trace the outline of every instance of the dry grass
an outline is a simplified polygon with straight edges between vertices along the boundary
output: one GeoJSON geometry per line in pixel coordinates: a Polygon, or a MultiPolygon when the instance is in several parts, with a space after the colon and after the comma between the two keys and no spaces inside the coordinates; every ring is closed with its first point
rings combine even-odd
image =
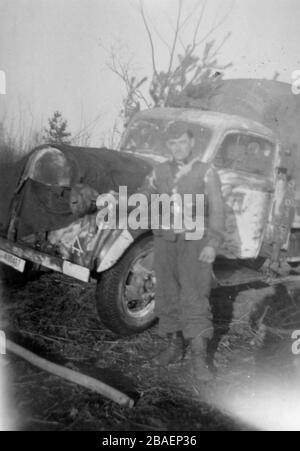
{"type": "MultiPolygon", "coordinates": [[[[28,347],[39,354],[103,380],[124,391],[138,400],[135,409],[124,409],[94,394],[36,370],[20,360],[13,360],[14,380],[17,406],[20,412],[30,411],[30,418],[34,418],[40,428],[71,429],[80,429],[129,430],[133,429],[148,430],[175,430],[179,427],[189,431],[196,427],[200,429],[203,420],[212,429],[220,427],[229,428],[234,426],[230,420],[199,400],[187,375],[187,362],[180,368],[174,367],[171,371],[159,370],[151,364],[151,358],[164,344],[163,340],[159,339],[154,328],[134,337],[118,338],[103,326],[96,317],[94,303],[94,284],[85,285],[55,274],[44,274],[41,279],[33,281],[22,290],[7,290],[4,299],[6,321],[12,334],[18,342],[28,347]],[[26,409],[21,408],[24,401],[26,409]],[[56,403],[63,397],[63,402],[56,403]],[[42,423],[52,421],[57,423],[42,423]]],[[[38,427],[30,421],[23,428],[38,427]]]]}
{"type": "Polygon", "coordinates": [[[0,166],[1,166],[8,164],[12,164],[13,163],[20,158],[21,154],[15,149],[14,148],[7,145],[0,145],[0,166]]]}
{"type": "MultiPolygon", "coordinates": [[[[187,357],[183,364],[161,370],[152,364],[151,357],[166,344],[157,335],[155,328],[133,337],[119,338],[103,326],[96,316],[94,302],[94,284],[83,284],[56,274],[45,273],[40,279],[32,281],[23,290],[9,290],[4,293],[3,304],[4,319],[16,341],[43,356],[57,362],[105,381],[124,391],[138,401],[133,409],[122,408],[110,401],[34,368],[19,359],[10,358],[13,397],[22,429],[80,430],[142,430],[146,431],[161,430],[175,431],[182,430],[217,430],[248,429],[244,425],[229,417],[218,403],[220,392],[234,398],[239,393],[253,393],[253,385],[259,359],[280,370],[275,348],[282,349],[284,342],[272,340],[268,334],[260,340],[254,338],[260,332],[247,325],[237,331],[217,318],[216,329],[223,329],[215,356],[215,364],[218,370],[218,379],[206,386],[195,386],[189,374],[189,361],[187,357]]],[[[284,299],[281,292],[280,299],[276,300],[276,309],[269,309],[262,320],[269,326],[279,317],[279,309],[286,309],[285,324],[291,316],[297,318],[291,311],[291,307],[299,298],[298,294],[284,299]]],[[[229,291],[216,295],[218,299],[223,299],[223,307],[231,295],[229,291]]]]}

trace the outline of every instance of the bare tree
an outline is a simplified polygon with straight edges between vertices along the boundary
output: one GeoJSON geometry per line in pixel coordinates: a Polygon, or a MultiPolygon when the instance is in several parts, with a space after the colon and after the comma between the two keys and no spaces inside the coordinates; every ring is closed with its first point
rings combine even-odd
{"type": "Polygon", "coordinates": [[[93,119],[88,122],[87,122],[83,119],[84,117],[83,108],[81,105],[81,120],[79,128],[79,130],[73,134],[71,140],[70,140],[72,145],[82,146],[84,147],[86,146],[90,146],[93,134],[95,129],[98,125],[103,117],[103,114],[101,110],[93,119]]]}
{"type": "Polygon", "coordinates": [[[123,82],[126,90],[123,100],[123,106],[121,112],[121,116],[125,126],[132,115],[139,111],[142,104],[148,108],[151,108],[152,104],[147,99],[142,90],[143,87],[148,79],[149,78],[145,76],[139,79],[133,74],[134,69],[131,58],[125,60],[120,57],[119,52],[113,45],[108,52],[109,58],[107,65],[111,71],[117,75],[123,82]]]}
{"type": "Polygon", "coordinates": [[[220,43],[211,37],[214,33],[223,23],[230,13],[231,9],[219,20],[215,22],[207,32],[201,36],[201,30],[207,7],[207,0],[197,3],[195,7],[184,16],[182,0],[177,0],[177,9],[175,26],[173,26],[171,42],[167,42],[151,22],[145,10],[144,1],[140,0],[138,10],[146,31],[147,38],[149,43],[152,67],[152,73],[150,77],[144,76],[137,79],[131,60],[123,61],[113,46],[109,52],[108,67],[123,81],[126,89],[123,105],[122,114],[125,127],[133,114],[143,108],[174,106],[196,106],[200,108],[205,108],[210,95],[223,77],[224,71],[231,66],[231,63],[221,65],[218,61],[221,49],[230,36],[229,32],[220,43]],[[158,46],[155,40],[156,36],[168,48],[168,58],[164,69],[159,69],[157,61],[158,46]],[[187,28],[192,29],[192,36],[186,44],[184,41],[184,32],[187,28]],[[145,93],[146,81],[148,81],[148,88],[145,93]]]}
{"type": "Polygon", "coordinates": [[[35,147],[41,143],[43,134],[42,127],[42,121],[39,123],[36,121],[29,105],[23,104],[19,101],[18,106],[19,104],[18,114],[11,116],[7,110],[4,110],[0,118],[0,162],[10,162],[20,158],[35,147]]]}

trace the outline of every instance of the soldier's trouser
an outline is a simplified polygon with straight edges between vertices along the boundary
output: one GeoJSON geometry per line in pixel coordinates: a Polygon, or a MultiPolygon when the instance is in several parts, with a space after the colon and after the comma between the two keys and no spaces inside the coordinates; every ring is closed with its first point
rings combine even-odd
{"type": "Polygon", "coordinates": [[[167,241],[160,237],[155,236],[154,241],[154,263],[157,282],[156,289],[156,305],[155,303],[156,314],[159,319],[159,333],[161,336],[181,330],[185,338],[192,338],[200,334],[205,338],[211,338],[213,330],[212,325],[212,318],[209,299],[211,289],[212,273],[212,265],[198,261],[199,255],[204,246],[204,240],[198,241],[184,240],[183,236],[179,234],[176,241],[167,241]]]}

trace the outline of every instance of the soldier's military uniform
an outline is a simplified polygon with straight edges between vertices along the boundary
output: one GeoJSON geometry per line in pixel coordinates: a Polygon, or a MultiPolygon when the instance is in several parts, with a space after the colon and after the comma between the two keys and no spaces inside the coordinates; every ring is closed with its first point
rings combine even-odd
{"type": "Polygon", "coordinates": [[[180,178],[176,184],[176,175],[185,165],[181,165],[174,161],[165,162],[157,166],[147,180],[144,190],[153,193],[165,193],[170,195],[174,194],[174,186],[178,194],[204,194],[207,202],[205,208],[207,214],[205,220],[206,228],[204,236],[201,240],[186,240],[186,230],[178,231],[174,228],[153,230],[154,236],[155,271],[157,280],[156,295],[156,312],[159,319],[159,330],[161,335],[182,330],[185,337],[190,338],[201,333],[208,338],[212,335],[211,315],[208,299],[211,287],[211,264],[200,262],[199,257],[202,249],[208,245],[217,249],[222,240],[223,234],[223,201],[221,193],[219,178],[215,170],[207,164],[196,160],[180,178]]]}
{"type": "MultiPolygon", "coordinates": [[[[171,225],[169,230],[162,229],[153,230],[154,238],[154,262],[157,283],[156,288],[156,314],[159,319],[159,335],[170,337],[170,347],[173,343],[172,338],[181,331],[186,339],[194,339],[201,336],[202,350],[205,351],[205,340],[211,338],[213,332],[211,311],[209,301],[212,277],[212,264],[198,260],[204,247],[209,246],[217,250],[223,239],[224,223],[224,208],[219,177],[215,169],[211,165],[201,162],[198,158],[194,159],[190,154],[188,161],[180,162],[172,160],[157,165],[147,178],[141,191],[150,194],[156,193],[161,194],[165,193],[171,195],[175,193],[184,194],[205,194],[205,232],[203,238],[199,240],[193,240],[187,239],[186,230],[177,230],[171,225]]],[[[172,358],[167,354],[166,363],[172,363],[172,358]]],[[[164,363],[164,357],[160,362],[164,363]]]]}

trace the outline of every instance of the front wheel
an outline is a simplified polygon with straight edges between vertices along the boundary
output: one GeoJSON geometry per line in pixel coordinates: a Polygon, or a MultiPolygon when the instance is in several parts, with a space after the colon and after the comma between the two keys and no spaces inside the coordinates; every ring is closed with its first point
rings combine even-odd
{"type": "Polygon", "coordinates": [[[153,325],[155,321],[154,307],[155,301],[155,277],[153,267],[153,242],[152,237],[144,237],[132,245],[118,262],[115,266],[103,273],[97,284],[96,295],[96,305],[99,316],[103,323],[111,330],[115,333],[122,336],[126,336],[141,332],[153,325]]]}

